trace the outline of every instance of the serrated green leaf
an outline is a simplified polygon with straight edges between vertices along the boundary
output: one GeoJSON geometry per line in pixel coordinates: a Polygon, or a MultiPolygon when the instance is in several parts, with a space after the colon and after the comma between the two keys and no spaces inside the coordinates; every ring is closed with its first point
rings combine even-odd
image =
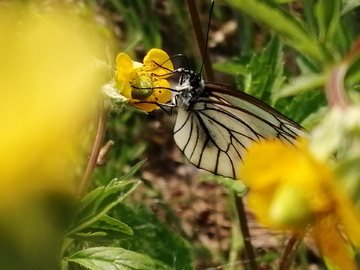
{"type": "Polygon", "coordinates": [[[321,66],[325,64],[328,60],[324,51],[314,36],[312,37],[302,22],[290,13],[284,10],[278,5],[276,5],[270,1],[246,0],[224,0],[227,2],[253,18],[268,26],[271,29],[281,36],[285,42],[296,49],[304,55],[311,61],[321,66]]]}
{"type": "Polygon", "coordinates": [[[78,209],[73,224],[68,231],[69,236],[70,235],[80,231],[87,227],[89,227],[94,223],[104,217],[109,210],[116,205],[125,199],[128,195],[132,193],[141,182],[139,181],[130,181],[131,178],[144,162],[145,161],[141,161],[132,168],[129,173],[120,178],[122,180],[118,181],[117,179],[112,181],[105,187],[101,187],[96,189],[88,194],[80,201],[78,209]]]}
{"type": "Polygon", "coordinates": [[[132,236],[133,235],[133,231],[129,226],[122,222],[106,215],[99,219],[98,221],[91,225],[91,228],[93,228],[105,230],[110,230],[125,234],[132,236]]]}
{"type": "Polygon", "coordinates": [[[295,122],[300,123],[310,115],[317,111],[322,107],[327,106],[327,101],[324,91],[314,90],[310,91],[304,92],[294,97],[283,99],[278,100],[276,104],[275,108],[287,116],[295,122]]]}
{"type": "Polygon", "coordinates": [[[247,67],[247,74],[248,72],[247,80],[245,88],[245,92],[262,100],[266,103],[270,104],[271,100],[270,97],[272,92],[276,90],[282,82],[283,78],[283,62],[282,60],[283,56],[282,51],[283,45],[279,38],[274,37],[269,43],[267,47],[258,55],[254,55],[251,61],[247,67]],[[268,70],[271,70],[271,72],[263,72],[268,70]]]}
{"type": "Polygon", "coordinates": [[[132,167],[128,173],[118,179],[113,179],[106,187],[106,189],[110,189],[111,188],[119,182],[130,180],[141,167],[146,161],[147,160],[143,160],[139,162],[134,166],[132,167]]]}
{"type": "Polygon", "coordinates": [[[83,266],[91,270],[159,270],[171,270],[172,268],[167,266],[161,262],[153,259],[145,255],[141,254],[121,248],[113,247],[97,247],[80,251],[68,258],[68,262],[74,262],[83,266]]]}
{"type": "Polygon", "coordinates": [[[111,212],[111,216],[125,220],[128,225],[134,230],[134,236],[130,239],[126,239],[119,242],[118,245],[124,248],[141,253],[158,260],[170,266],[175,270],[191,270],[195,269],[193,262],[192,252],[188,243],[181,237],[169,228],[169,226],[160,221],[154,213],[145,205],[141,204],[137,204],[131,207],[131,208],[123,204],[118,204],[111,212]]]}
{"type": "Polygon", "coordinates": [[[118,220],[105,215],[100,219],[89,226],[80,231],[75,234],[72,234],[71,237],[74,238],[87,241],[93,241],[98,242],[120,240],[127,239],[133,235],[133,230],[129,226],[122,222],[118,220]]]}
{"type": "Polygon", "coordinates": [[[117,188],[121,188],[121,185],[126,185],[130,182],[128,182],[140,168],[143,164],[145,160],[139,162],[133,167],[132,167],[130,171],[119,179],[116,178],[111,181],[106,187],[100,187],[90,192],[83,197],[78,205],[77,210],[78,214],[86,210],[85,209],[89,207],[89,205],[93,205],[98,204],[100,199],[101,199],[108,194],[112,192],[117,192],[117,190],[109,190],[111,191],[107,193],[106,194],[105,189],[109,189],[115,185],[117,182],[118,186],[117,188]]]}
{"type": "Polygon", "coordinates": [[[119,203],[123,201],[128,195],[132,193],[141,182],[140,181],[132,182],[126,180],[121,182],[116,185],[112,184],[113,185],[110,189],[104,188],[98,188],[102,191],[93,202],[83,209],[83,211],[77,213],[73,226],[68,230],[68,236],[85,228],[89,227],[104,216],[105,216],[108,211],[119,203]]]}

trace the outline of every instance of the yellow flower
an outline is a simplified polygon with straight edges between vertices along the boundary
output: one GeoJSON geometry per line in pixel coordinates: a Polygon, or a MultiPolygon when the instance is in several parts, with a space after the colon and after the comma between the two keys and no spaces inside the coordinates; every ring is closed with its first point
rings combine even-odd
{"type": "Polygon", "coordinates": [[[342,191],[340,187],[336,184],[336,180],[332,171],[326,164],[319,163],[308,150],[307,141],[299,141],[298,147],[286,145],[277,140],[252,145],[244,159],[244,163],[241,169],[241,178],[249,188],[248,202],[259,222],[272,229],[286,230],[299,235],[303,236],[307,233],[315,240],[323,256],[331,263],[342,269],[357,269],[350,247],[344,235],[356,246],[360,247],[360,218],[351,201],[342,191]]]}
{"type": "Polygon", "coordinates": [[[155,103],[167,103],[171,98],[171,91],[165,88],[170,88],[170,83],[165,79],[172,75],[170,73],[173,69],[172,63],[169,59],[169,56],[163,51],[159,49],[151,49],[144,58],[144,64],[133,62],[127,54],[121,52],[116,59],[116,69],[117,69],[115,78],[117,85],[117,87],[122,95],[129,99],[130,104],[142,110],[149,112],[159,108],[155,103]],[[137,103],[142,101],[153,102],[153,104],[149,103],[137,103]]]}

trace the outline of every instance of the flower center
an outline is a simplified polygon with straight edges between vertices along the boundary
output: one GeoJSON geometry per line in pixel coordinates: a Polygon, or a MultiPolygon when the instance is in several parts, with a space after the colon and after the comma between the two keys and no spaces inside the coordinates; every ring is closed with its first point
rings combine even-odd
{"type": "Polygon", "coordinates": [[[131,78],[130,83],[133,90],[132,91],[132,98],[135,99],[143,100],[149,97],[154,92],[153,83],[151,78],[147,76],[138,76],[138,75],[131,78]]]}

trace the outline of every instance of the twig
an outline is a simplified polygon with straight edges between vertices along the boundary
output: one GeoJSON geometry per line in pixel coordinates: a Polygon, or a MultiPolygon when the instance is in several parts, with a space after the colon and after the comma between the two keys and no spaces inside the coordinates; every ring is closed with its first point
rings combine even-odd
{"type": "Polygon", "coordinates": [[[291,235],[288,239],[286,244],[284,252],[282,257],[280,263],[278,270],[286,270],[290,268],[292,262],[296,251],[301,241],[299,239],[296,235],[291,235]]]}
{"type": "Polygon", "coordinates": [[[99,110],[99,119],[97,132],[94,143],[90,158],[86,169],[84,175],[82,179],[77,193],[78,197],[83,196],[85,193],[90,182],[90,179],[96,166],[102,143],[105,132],[108,112],[107,111],[104,106],[103,102],[101,100],[101,104],[99,110]]]}
{"type": "Polygon", "coordinates": [[[257,268],[256,259],[253,247],[251,243],[251,238],[247,222],[246,214],[244,204],[242,198],[240,197],[234,192],[236,207],[240,225],[241,232],[244,240],[244,245],[246,256],[248,260],[248,264],[250,269],[252,270],[256,270],[257,268]]]}
{"type": "Polygon", "coordinates": [[[105,166],[107,162],[108,158],[108,155],[111,149],[114,144],[114,141],[110,140],[100,149],[100,150],[97,161],[97,166],[105,166]]]}

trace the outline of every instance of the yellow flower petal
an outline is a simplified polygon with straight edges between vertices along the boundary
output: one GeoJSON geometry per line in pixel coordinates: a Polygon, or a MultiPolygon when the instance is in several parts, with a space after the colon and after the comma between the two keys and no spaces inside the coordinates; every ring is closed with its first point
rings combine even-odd
{"type": "Polygon", "coordinates": [[[331,193],[328,186],[334,179],[328,168],[324,164],[320,164],[315,161],[308,150],[306,143],[300,142],[298,146],[288,145],[279,140],[266,141],[249,146],[248,152],[243,161],[243,166],[240,168],[241,178],[247,186],[254,190],[262,189],[274,185],[288,184],[290,183],[296,187],[299,191],[303,191],[314,211],[328,211],[332,206],[331,193]]]}
{"type": "Polygon", "coordinates": [[[155,104],[147,103],[136,103],[138,102],[142,102],[139,100],[133,100],[130,102],[128,102],[137,108],[147,112],[152,112],[154,110],[159,108],[160,107],[155,104]]]}
{"type": "Polygon", "coordinates": [[[273,224],[269,216],[269,206],[270,206],[269,202],[271,202],[273,197],[274,191],[274,187],[269,187],[259,192],[250,190],[247,200],[249,208],[253,210],[254,214],[256,217],[257,221],[263,225],[273,229],[283,229],[273,224]]]}
{"type": "Polygon", "coordinates": [[[157,101],[157,102],[162,103],[167,103],[171,98],[172,94],[170,90],[164,88],[170,88],[170,85],[168,81],[164,80],[160,80],[155,82],[154,83],[154,87],[163,87],[161,88],[154,88],[154,92],[153,96],[158,98],[157,101]]]}
{"type": "Polygon", "coordinates": [[[169,74],[164,76],[161,78],[166,78],[172,75],[169,73],[174,69],[169,57],[167,53],[159,49],[151,49],[148,53],[144,58],[144,65],[153,73],[157,75],[160,75],[169,74]]]}
{"type": "Polygon", "coordinates": [[[132,99],[131,94],[132,96],[132,89],[131,85],[127,82],[123,82],[125,83],[120,83],[118,84],[119,92],[124,96],[129,99],[132,99]]]}
{"type": "Polygon", "coordinates": [[[341,220],[344,227],[344,230],[351,241],[356,247],[360,247],[360,217],[359,213],[355,208],[350,200],[345,195],[340,192],[336,193],[337,199],[337,213],[341,220]]]}
{"type": "Polygon", "coordinates": [[[288,174],[288,170],[293,171],[292,163],[296,162],[297,156],[294,152],[298,151],[295,147],[286,145],[278,139],[274,141],[267,141],[252,144],[248,149],[249,150],[244,159],[243,165],[240,170],[241,180],[249,187],[253,189],[258,189],[267,187],[277,183],[282,180],[284,174],[288,174]]]}
{"type": "Polygon", "coordinates": [[[115,80],[116,78],[117,83],[123,83],[128,82],[130,74],[130,73],[133,69],[133,62],[131,58],[126,54],[125,53],[121,53],[117,56],[116,61],[116,69],[117,71],[116,76],[115,80]]]}
{"type": "Polygon", "coordinates": [[[317,223],[313,227],[312,236],[316,241],[322,255],[328,259],[329,261],[340,269],[352,270],[356,270],[358,269],[354,260],[354,257],[351,251],[351,245],[347,244],[339,231],[336,225],[336,217],[332,216],[326,216],[326,217],[319,219],[317,223]]]}

